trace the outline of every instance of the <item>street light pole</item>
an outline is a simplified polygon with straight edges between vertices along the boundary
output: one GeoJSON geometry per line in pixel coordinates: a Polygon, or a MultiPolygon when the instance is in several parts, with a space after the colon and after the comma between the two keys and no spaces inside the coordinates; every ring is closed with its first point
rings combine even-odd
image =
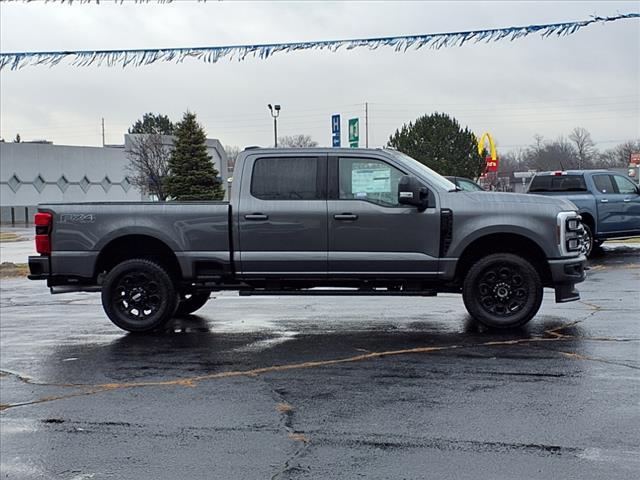
{"type": "Polygon", "coordinates": [[[273,118],[274,122],[274,148],[277,148],[277,119],[279,115],[281,108],[281,106],[277,104],[276,105],[268,104],[268,107],[273,118]]]}

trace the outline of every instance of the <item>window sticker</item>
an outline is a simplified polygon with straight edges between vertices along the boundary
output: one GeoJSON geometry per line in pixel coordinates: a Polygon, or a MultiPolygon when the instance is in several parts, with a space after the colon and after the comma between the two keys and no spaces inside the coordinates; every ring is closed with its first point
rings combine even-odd
{"type": "Polygon", "coordinates": [[[358,168],[355,164],[352,173],[352,191],[357,198],[361,198],[363,193],[365,197],[367,193],[391,193],[391,183],[390,179],[391,173],[390,169],[386,168],[358,168]]]}

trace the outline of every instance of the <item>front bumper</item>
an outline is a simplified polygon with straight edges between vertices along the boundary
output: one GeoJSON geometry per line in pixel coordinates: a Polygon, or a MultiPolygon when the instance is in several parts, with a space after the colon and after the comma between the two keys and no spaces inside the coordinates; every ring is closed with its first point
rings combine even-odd
{"type": "Polygon", "coordinates": [[[553,286],[555,289],[556,303],[562,303],[572,301],[579,300],[580,296],[574,285],[583,281],[586,279],[586,258],[583,254],[577,257],[549,260],[549,265],[553,286]]]}
{"type": "Polygon", "coordinates": [[[28,278],[31,280],[47,280],[50,276],[50,256],[29,256],[28,259],[29,272],[28,278]]]}

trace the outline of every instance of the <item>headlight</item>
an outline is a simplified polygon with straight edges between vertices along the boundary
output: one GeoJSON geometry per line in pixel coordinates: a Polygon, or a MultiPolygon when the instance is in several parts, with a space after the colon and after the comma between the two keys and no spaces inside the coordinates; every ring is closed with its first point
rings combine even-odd
{"type": "Polygon", "coordinates": [[[573,256],[578,255],[582,252],[582,248],[584,231],[581,221],[581,217],[575,212],[559,212],[557,219],[557,238],[560,251],[563,256],[573,256]]]}
{"type": "Polygon", "coordinates": [[[579,229],[581,226],[581,225],[578,219],[568,219],[567,222],[567,229],[571,231],[575,231],[579,229]]]}
{"type": "Polygon", "coordinates": [[[576,238],[572,239],[567,240],[567,249],[570,251],[575,251],[580,250],[580,240],[576,238]]]}

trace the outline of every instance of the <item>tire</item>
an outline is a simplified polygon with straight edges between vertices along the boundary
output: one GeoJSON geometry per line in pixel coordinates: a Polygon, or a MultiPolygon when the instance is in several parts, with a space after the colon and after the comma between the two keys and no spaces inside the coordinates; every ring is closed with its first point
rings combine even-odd
{"type": "Polygon", "coordinates": [[[497,253],[489,255],[476,262],[467,273],[463,283],[463,300],[466,308],[470,315],[480,323],[490,328],[503,329],[519,327],[530,321],[537,313],[541,305],[543,294],[543,288],[539,272],[527,261],[518,255],[497,253]]]}
{"type": "Polygon", "coordinates": [[[591,227],[587,224],[583,222],[583,227],[584,231],[582,239],[583,239],[583,248],[582,253],[588,258],[592,257],[595,249],[600,246],[601,243],[594,239],[591,227]]]}
{"type": "Polygon", "coordinates": [[[106,276],[102,288],[102,305],[109,319],[117,326],[124,330],[131,332],[148,332],[159,328],[166,324],[172,317],[177,307],[178,297],[172,278],[162,266],[152,261],[144,259],[131,259],[123,262],[114,267],[106,276]]]}
{"type": "Polygon", "coordinates": [[[180,296],[180,300],[177,308],[175,314],[177,316],[187,315],[192,313],[196,311],[206,304],[209,299],[211,292],[205,292],[207,293],[184,294],[180,296]]]}

